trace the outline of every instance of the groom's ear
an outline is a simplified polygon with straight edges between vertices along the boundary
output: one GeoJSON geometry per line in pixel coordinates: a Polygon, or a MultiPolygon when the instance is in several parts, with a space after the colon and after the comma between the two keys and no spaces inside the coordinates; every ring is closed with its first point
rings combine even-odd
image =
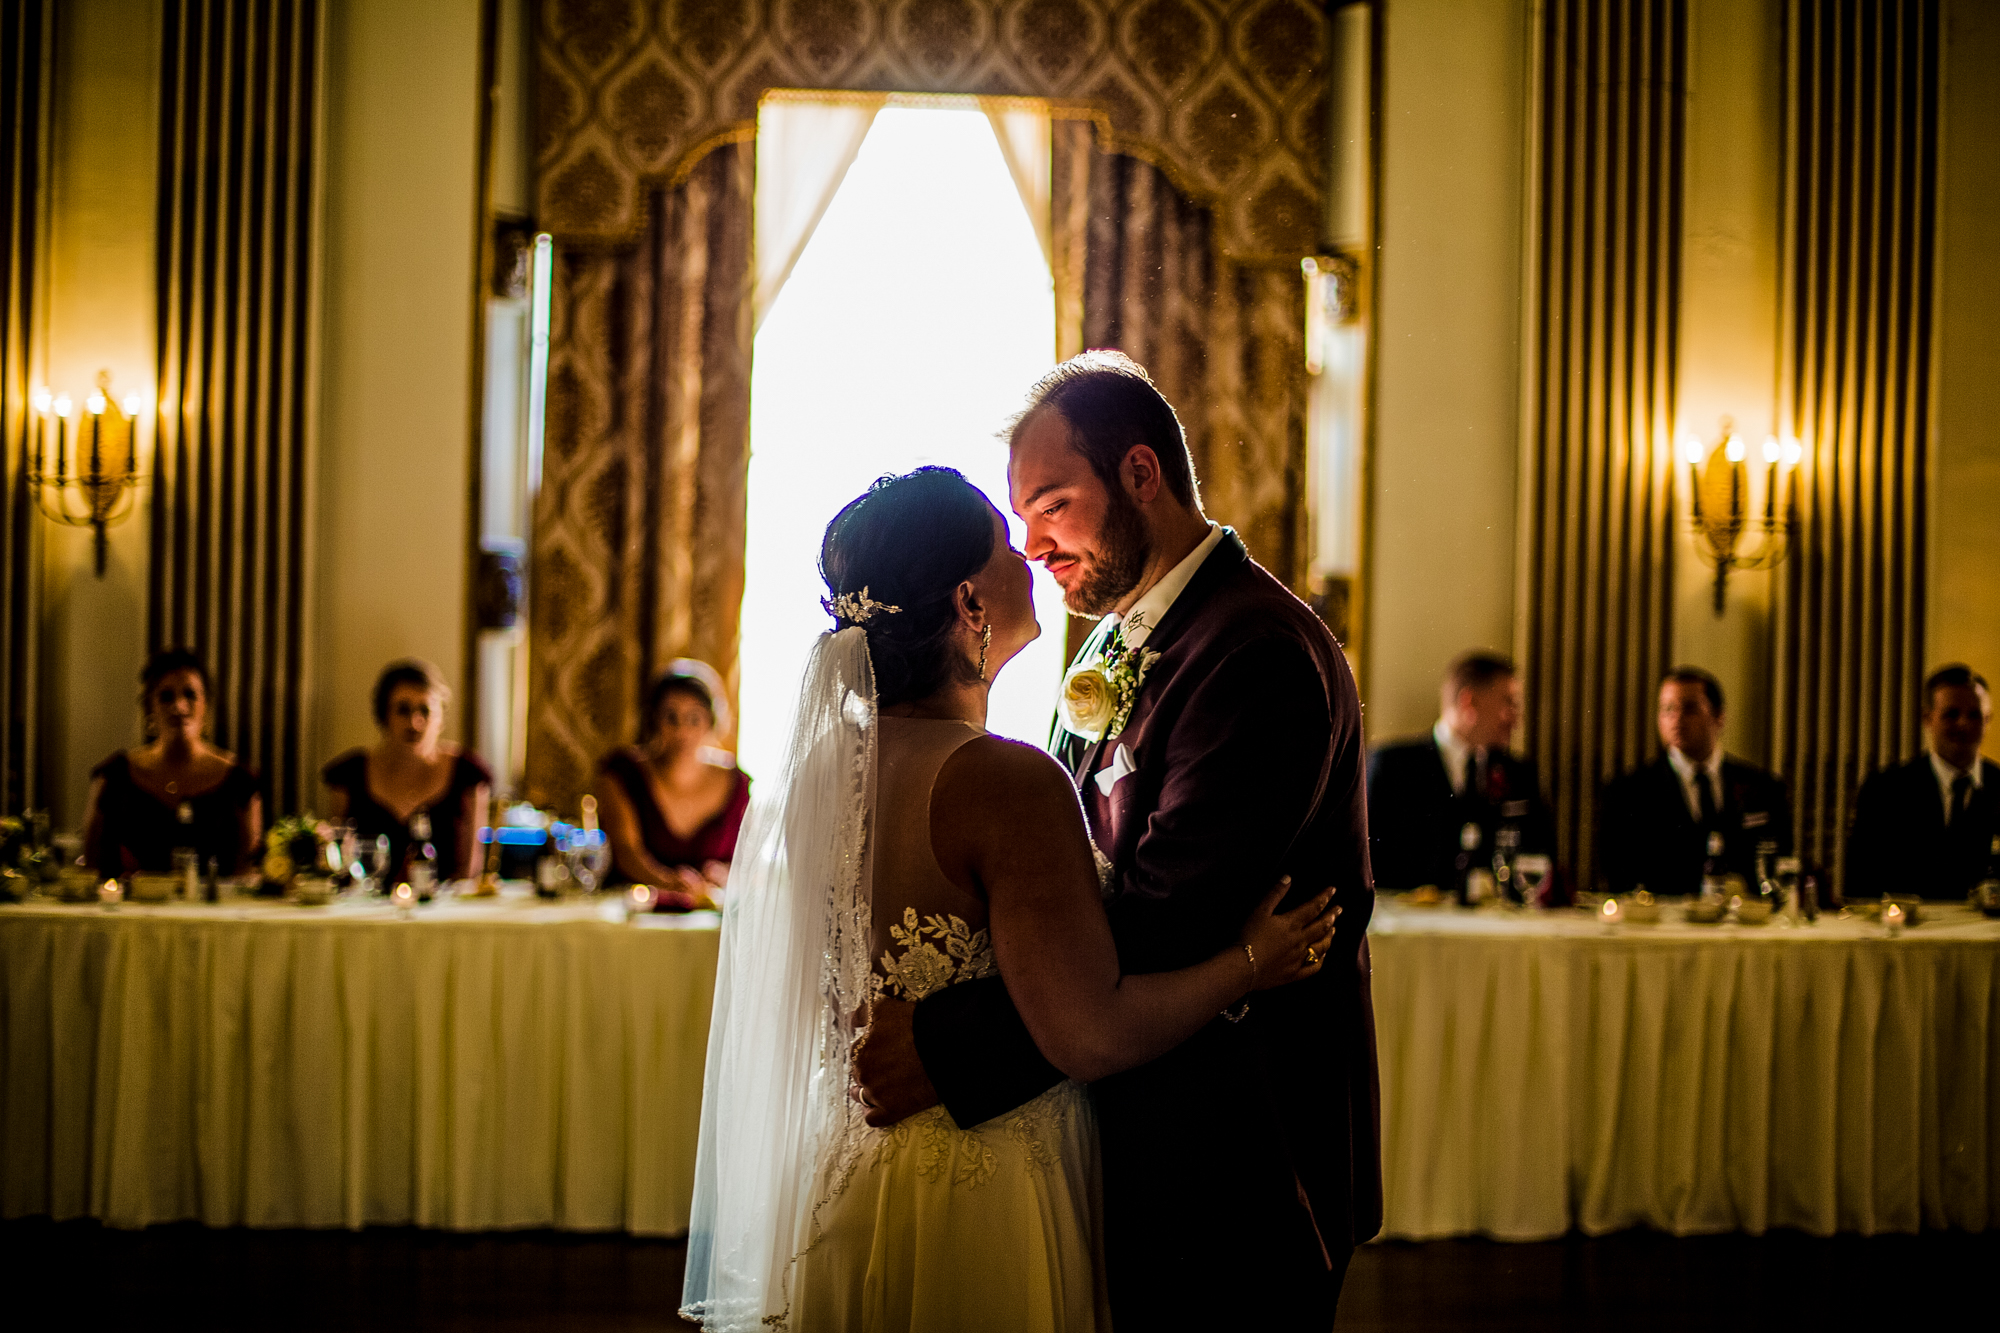
{"type": "Polygon", "coordinates": [[[1129,448],[1120,464],[1120,478],[1132,499],[1140,504],[1149,504],[1159,495],[1163,482],[1162,473],[1158,456],[1149,445],[1139,444],[1129,448]]]}

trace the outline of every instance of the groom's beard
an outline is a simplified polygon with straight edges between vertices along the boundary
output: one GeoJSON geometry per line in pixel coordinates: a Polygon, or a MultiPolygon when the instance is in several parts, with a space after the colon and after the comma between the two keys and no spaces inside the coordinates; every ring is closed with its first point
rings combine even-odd
{"type": "Polygon", "coordinates": [[[1120,488],[1110,486],[1110,505],[1096,541],[1094,553],[1082,561],[1086,569],[1080,582],[1064,596],[1065,608],[1074,615],[1097,620],[1114,610],[1118,602],[1136,587],[1151,555],[1150,538],[1141,511],[1120,488]]]}

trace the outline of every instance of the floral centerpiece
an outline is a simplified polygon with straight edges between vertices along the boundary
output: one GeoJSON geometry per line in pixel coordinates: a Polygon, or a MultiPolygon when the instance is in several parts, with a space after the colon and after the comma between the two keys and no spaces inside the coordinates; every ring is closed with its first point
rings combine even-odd
{"type": "Polygon", "coordinates": [[[22,901],[41,884],[54,882],[60,879],[62,865],[56,852],[28,821],[12,816],[0,817],[0,901],[22,901]]]}
{"type": "Polygon", "coordinates": [[[307,813],[277,820],[265,834],[265,853],[260,865],[262,881],[259,892],[271,896],[282,895],[290,889],[300,874],[332,874],[341,866],[332,827],[307,813]]]}

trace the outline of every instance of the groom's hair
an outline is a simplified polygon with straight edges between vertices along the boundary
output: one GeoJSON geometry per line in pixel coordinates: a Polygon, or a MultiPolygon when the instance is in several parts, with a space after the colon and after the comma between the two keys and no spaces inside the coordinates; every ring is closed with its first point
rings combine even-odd
{"type": "Polygon", "coordinates": [[[1157,455],[1166,489],[1185,506],[1200,511],[1194,469],[1181,423],[1144,368],[1120,351],[1094,349],[1062,362],[1031,387],[1025,408],[1007,424],[1006,438],[1011,449],[1026,421],[1042,409],[1054,411],[1069,425],[1071,446],[1088,460],[1099,479],[1115,491],[1119,484],[1119,469],[1127,453],[1135,446],[1146,445],[1157,455]]]}

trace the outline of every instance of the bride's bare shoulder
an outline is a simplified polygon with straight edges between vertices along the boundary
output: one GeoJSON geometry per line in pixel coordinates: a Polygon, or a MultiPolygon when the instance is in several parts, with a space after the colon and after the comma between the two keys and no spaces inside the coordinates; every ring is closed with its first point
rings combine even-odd
{"type": "Polygon", "coordinates": [[[1052,756],[1037,747],[990,735],[966,743],[953,753],[940,770],[933,791],[933,810],[944,804],[961,813],[986,820],[1032,814],[1054,805],[1074,808],[1079,804],[1067,773],[1052,756]]]}
{"type": "MultiPolygon", "coordinates": [[[[940,769],[932,792],[930,818],[933,851],[941,868],[955,882],[975,893],[991,892],[995,881],[994,867],[1004,866],[1018,872],[1061,878],[1089,862],[1083,811],[1067,773],[1046,751],[988,735],[960,746],[940,769]]],[[[1080,883],[1090,877],[1077,870],[1080,883]]]]}

